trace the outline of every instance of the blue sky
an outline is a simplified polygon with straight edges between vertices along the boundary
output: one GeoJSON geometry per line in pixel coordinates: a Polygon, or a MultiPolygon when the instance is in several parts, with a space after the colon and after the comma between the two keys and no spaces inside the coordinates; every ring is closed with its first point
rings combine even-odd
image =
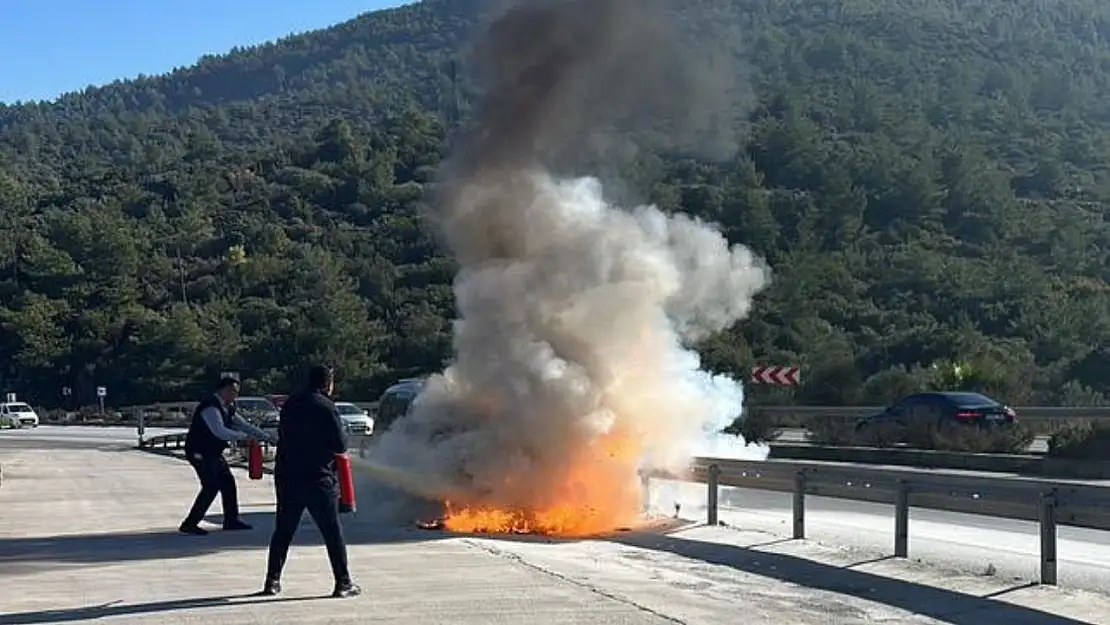
{"type": "Polygon", "coordinates": [[[135,76],[161,74],[179,66],[190,66],[203,54],[227,52],[231,47],[261,43],[294,33],[321,28],[350,19],[363,12],[411,3],[399,0],[0,0],[0,102],[51,100],[64,93],[135,76]]]}

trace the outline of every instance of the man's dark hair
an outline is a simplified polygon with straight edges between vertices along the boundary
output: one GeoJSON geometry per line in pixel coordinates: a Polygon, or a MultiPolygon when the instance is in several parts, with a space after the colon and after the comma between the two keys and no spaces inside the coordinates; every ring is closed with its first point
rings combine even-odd
{"type": "Polygon", "coordinates": [[[240,382],[236,378],[228,376],[229,377],[222,377],[218,383],[216,389],[217,391],[221,391],[230,388],[234,386],[238,386],[240,382]]]}
{"type": "Polygon", "coordinates": [[[309,368],[308,375],[308,383],[310,388],[314,390],[320,390],[327,386],[328,383],[333,381],[334,377],[334,372],[331,367],[324,365],[314,365],[309,368]]]}

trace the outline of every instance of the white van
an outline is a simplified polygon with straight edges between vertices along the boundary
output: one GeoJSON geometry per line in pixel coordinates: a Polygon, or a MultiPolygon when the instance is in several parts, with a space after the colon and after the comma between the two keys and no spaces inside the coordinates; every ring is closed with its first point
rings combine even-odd
{"type": "Polygon", "coordinates": [[[6,402],[0,404],[0,426],[19,428],[24,427],[38,427],[39,423],[39,416],[28,404],[20,402],[6,402]]]}

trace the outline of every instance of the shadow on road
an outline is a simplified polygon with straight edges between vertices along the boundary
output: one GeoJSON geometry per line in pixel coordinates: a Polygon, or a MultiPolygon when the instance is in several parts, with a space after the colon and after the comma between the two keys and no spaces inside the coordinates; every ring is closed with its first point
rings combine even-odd
{"type": "MultiPolygon", "coordinates": [[[[273,528],[274,516],[272,511],[256,512],[245,506],[240,518],[255,527],[247,531],[221,531],[219,515],[210,516],[207,520],[216,524],[207,536],[181,535],[175,528],[157,531],[70,535],[46,537],[0,539],[0,574],[10,574],[23,571],[50,569],[56,564],[91,564],[186,558],[238,549],[266,549],[273,528]]],[[[419,542],[439,539],[447,536],[439,532],[425,531],[417,528],[362,521],[355,516],[349,516],[344,519],[344,534],[349,545],[419,542]]],[[[306,512],[295,539],[295,545],[323,545],[322,539],[306,512]]]]}
{"type": "Polygon", "coordinates": [[[18,614],[0,615],[0,625],[29,625],[89,621],[123,616],[170,612],[233,605],[247,605],[261,603],[307,601],[330,598],[328,594],[317,597],[261,597],[256,594],[248,595],[230,595],[172,600],[131,604],[115,602],[77,608],[35,611],[18,614]]]}
{"type": "MultiPolygon", "coordinates": [[[[252,530],[227,532],[218,529],[223,517],[211,513],[205,520],[216,524],[206,536],[183,535],[177,532],[176,524],[163,530],[69,535],[23,538],[0,538],[0,574],[10,574],[22,571],[49,570],[59,564],[92,564],[187,558],[236,549],[266,549],[274,523],[273,503],[253,504],[245,502],[241,504],[241,519],[254,526],[252,530]]],[[[429,512],[425,504],[394,500],[396,492],[361,480],[357,487],[360,503],[358,513],[341,515],[345,537],[348,545],[382,544],[404,542],[422,542],[451,537],[447,533],[419,529],[415,522],[429,512]]],[[[322,539],[306,511],[293,544],[323,546],[322,539]]],[[[180,450],[148,450],[154,455],[183,460],[180,450]]],[[[182,515],[191,501],[191,494],[181,502],[182,515]]],[[[105,447],[104,451],[125,451],[129,449],[105,447]]],[[[232,464],[236,472],[243,467],[232,464]]],[[[213,508],[219,509],[218,499],[213,508]]]]}
{"type": "Polygon", "coordinates": [[[845,567],[824,564],[793,556],[759,551],[749,548],[666,535],[636,534],[614,538],[614,542],[656,551],[666,552],[813,589],[848,595],[898,608],[954,625],[1093,625],[1089,623],[1002,601],[995,598],[1027,586],[1023,585],[986,596],[976,596],[890,578],[845,567]]]}

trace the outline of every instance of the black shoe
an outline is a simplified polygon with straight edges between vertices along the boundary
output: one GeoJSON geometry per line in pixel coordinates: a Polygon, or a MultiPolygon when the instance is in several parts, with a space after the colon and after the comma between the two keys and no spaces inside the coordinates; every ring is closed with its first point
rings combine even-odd
{"type": "Polygon", "coordinates": [[[337,598],[348,598],[357,596],[361,594],[361,588],[353,583],[348,582],[343,584],[338,584],[333,591],[332,597],[337,598]]]}
{"type": "Polygon", "coordinates": [[[245,530],[250,530],[254,528],[250,525],[241,521],[236,520],[231,522],[224,522],[223,529],[228,531],[245,530]]]}
{"type": "Polygon", "coordinates": [[[263,588],[259,594],[261,596],[274,596],[279,595],[282,591],[282,587],[280,581],[272,580],[267,580],[264,584],[263,588]]]}
{"type": "Polygon", "coordinates": [[[183,524],[179,526],[178,531],[183,534],[200,536],[207,535],[208,531],[203,529],[196,525],[191,525],[183,523],[183,524]]]}

